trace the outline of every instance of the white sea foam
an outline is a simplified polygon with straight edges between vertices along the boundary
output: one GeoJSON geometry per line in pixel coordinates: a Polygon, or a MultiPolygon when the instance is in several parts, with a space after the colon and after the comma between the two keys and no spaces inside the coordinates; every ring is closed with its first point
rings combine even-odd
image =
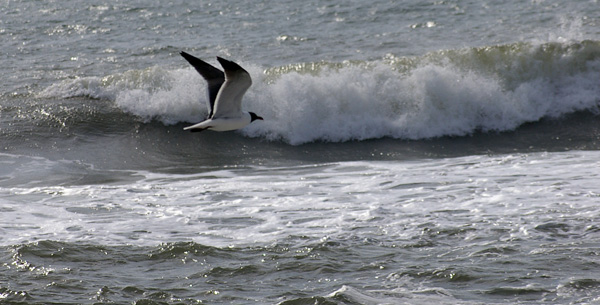
{"type": "Polygon", "coordinates": [[[120,90],[116,93],[115,100],[116,104],[125,111],[136,115],[142,118],[146,121],[153,119],[157,119],[166,124],[173,124],[184,121],[194,121],[206,116],[203,112],[206,112],[204,104],[200,102],[207,94],[200,95],[205,90],[199,76],[195,71],[188,69],[183,70],[167,71],[165,83],[157,83],[148,88],[139,88],[124,90],[120,90]]]}
{"type": "MultiPolygon", "coordinates": [[[[243,63],[254,77],[254,84],[245,96],[244,108],[259,114],[266,120],[248,126],[241,132],[246,135],[297,144],[315,141],[327,141],[336,142],[387,137],[411,139],[467,135],[476,131],[503,131],[512,130],[525,123],[539,120],[546,117],[558,117],[580,110],[597,111],[600,92],[600,72],[599,47],[597,42],[585,42],[580,44],[512,45],[432,53],[408,63],[380,61],[341,65],[322,63],[313,67],[276,73],[248,63],[243,63]]],[[[206,88],[203,80],[192,68],[167,70],[156,67],[102,78],[91,77],[64,82],[46,89],[40,96],[47,97],[85,96],[112,100],[125,112],[133,114],[145,121],[157,120],[167,124],[199,121],[206,116],[206,88]]]]}
{"type": "MultiPolygon", "coordinates": [[[[4,220],[6,233],[0,240],[1,245],[15,244],[42,239],[69,241],[87,240],[104,244],[129,244],[154,245],[164,242],[191,241],[214,246],[264,244],[284,240],[290,236],[343,239],[352,236],[359,238],[377,238],[404,245],[410,245],[427,230],[467,228],[460,240],[515,239],[532,240],[547,234],[542,225],[559,223],[572,227],[568,234],[587,234],[587,228],[579,223],[592,223],[597,214],[597,152],[568,152],[564,153],[541,153],[529,155],[480,156],[407,162],[348,162],[285,168],[259,167],[216,171],[186,175],[163,174],[136,172],[137,181],[124,184],[64,185],[26,185],[15,187],[0,187],[0,198],[3,208],[0,220],[4,220]],[[34,210],[25,202],[38,202],[34,210]]],[[[46,161],[54,168],[71,165],[62,162],[46,161]]],[[[40,160],[35,159],[21,167],[37,167],[40,160]]],[[[130,172],[112,171],[113,176],[131,176],[130,172]]],[[[31,175],[26,172],[20,175],[23,180],[31,175]]]]}
{"type": "Polygon", "coordinates": [[[525,123],[539,120],[546,117],[556,118],[575,111],[588,110],[597,111],[600,92],[600,61],[594,61],[585,69],[576,73],[550,76],[541,71],[537,71],[538,76],[518,83],[514,88],[507,88],[505,81],[497,75],[475,70],[468,70],[449,64],[428,64],[415,68],[405,75],[401,75],[384,64],[378,64],[375,68],[348,67],[338,70],[327,70],[318,75],[291,73],[283,75],[272,84],[259,83],[247,96],[247,107],[269,118],[264,122],[248,126],[243,132],[247,135],[265,137],[271,139],[282,139],[293,144],[299,144],[319,140],[332,142],[387,137],[417,139],[445,136],[462,136],[478,131],[503,131],[512,130],[525,123]]]}

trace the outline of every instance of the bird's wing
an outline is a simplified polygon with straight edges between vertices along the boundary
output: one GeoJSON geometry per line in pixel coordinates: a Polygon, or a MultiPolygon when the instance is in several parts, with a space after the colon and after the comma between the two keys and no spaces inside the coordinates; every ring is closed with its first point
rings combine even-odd
{"type": "Polygon", "coordinates": [[[225,76],[223,72],[217,68],[207,63],[202,60],[187,53],[182,51],[180,53],[202,76],[208,83],[208,102],[209,118],[213,116],[215,108],[214,106],[219,91],[221,87],[225,80],[225,76]]]}
{"type": "Polygon", "coordinates": [[[218,60],[225,71],[225,81],[221,87],[217,96],[215,104],[213,118],[226,117],[238,117],[242,115],[241,105],[243,96],[252,83],[249,73],[236,63],[217,57],[218,60]]]}

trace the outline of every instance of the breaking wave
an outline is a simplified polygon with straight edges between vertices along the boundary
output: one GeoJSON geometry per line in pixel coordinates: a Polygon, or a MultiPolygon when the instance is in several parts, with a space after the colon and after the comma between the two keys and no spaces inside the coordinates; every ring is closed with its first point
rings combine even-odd
{"type": "MultiPolygon", "coordinates": [[[[404,57],[388,54],[380,60],[364,61],[299,63],[286,66],[265,68],[246,62],[241,62],[254,77],[254,84],[245,96],[244,108],[264,116],[265,121],[249,125],[240,132],[247,136],[298,144],[316,141],[340,142],[388,137],[406,139],[422,139],[447,136],[464,136],[476,132],[511,131],[523,124],[546,118],[558,118],[577,111],[589,111],[597,113],[600,99],[600,40],[563,43],[520,43],[433,52],[417,57],[404,57]]],[[[154,120],[167,125],[200,120],[206,116],[206,88],[203,80],[192,67],[170,70],[158,66],[102,77],[89,77],[66,81],[50,86],[40,93],[40,97],[54,98],[86,97],[113,101],[123,113],[132,114],[147,122],[154,120]]]]}

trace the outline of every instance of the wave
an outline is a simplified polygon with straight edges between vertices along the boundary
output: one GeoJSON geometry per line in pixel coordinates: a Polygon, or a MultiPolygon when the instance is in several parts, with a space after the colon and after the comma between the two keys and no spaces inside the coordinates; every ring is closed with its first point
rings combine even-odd
{"type": "MultiPolygon", "coordinates": [[[[296,144],[318,141],[340,142],[388,137],[403,139],[423,139],[448,136],[464,136],[476,132],[511,131],[524,124],[546,118],[558,118],[577,111],[598,112],[600,96],[600,41],[581,41],[565,43],[522,43],[432,52],[418,57],[404,57],[388,54],[380,60],[362,61],[301,63],[278,67],[265,68],[251,63],[241,62],[254,77],[254,84],[245,96],[244,108],[260,114],[266,121],[250,125],[239,132],[245,135],[296,144]]],[[[155,120],[167,125],[201,120],[207,113],[205,108],[206,89],[203,81],[193,68],[171,69],[153,67],[143,70],[135,70],[103,77],[88,77],[65,81],[47,88],[38,95],[45,98],[58,98],[85,97],[110,100],[123,112],[134,115],[147,122],[155,120]]]]}

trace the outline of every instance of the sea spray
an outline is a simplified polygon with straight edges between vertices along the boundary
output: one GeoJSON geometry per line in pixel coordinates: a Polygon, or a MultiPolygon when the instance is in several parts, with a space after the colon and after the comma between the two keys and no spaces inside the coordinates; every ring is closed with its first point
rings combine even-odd
{"type": "MultiPolygon", "coordinates": [[[[600,94],[600,48],[599,42],[585,41],[572,44],[549,43],[540,45],[516,44],[434,52],[415,58],[387,58],[383,61],[361,63],[296,65],[287,67],[275,80],[261,84],[248,97],[249,103],[266,112],[271,111],[271,122],[250,126],[243,131],[246,135],[280,139],[293,144],[300,144],[313,141],[327,141],[338,142],[386,137],[409,139],[420,139],[447,136],[463,136],[478,131],[510,131],[525,123],[539,120],[546,117],[555,118],[577,111],[597,111],[600,94]]],[[[283,69],[275,69],[276,75],[283,69]]]]}
{"type": "MultiPolygon", "coordinates": [[[[432,52],[419,57],[400,57],[388,54],[383,60],[369,61],[302,63],[265,69],[251,63],[240,63],[250,71],[255,83],[245,95],[243,109],[261,114],[266,120],[241,130],[244,135],[298,144],[316,141],[339,142],[387,137],[406,139],[419,139],[449,136],[464,136],[479,131],[510,131],[525,123],[537,121],[544,118],[557,118],[578,111],[597,112],[600,93],[600,41],[583,41],[577,43],[513,44],[432,52]]],[[[102,77],[89,77],[61,82],[44,90],[39,96],[64,98],[79,96],[112,100],[123,112],[135,115],[143,122],[156,120],[168,125],[183,122],[198,122],[206,117],[206,84],[192,68],[169,70],[157,67],[102,77]]]]}

